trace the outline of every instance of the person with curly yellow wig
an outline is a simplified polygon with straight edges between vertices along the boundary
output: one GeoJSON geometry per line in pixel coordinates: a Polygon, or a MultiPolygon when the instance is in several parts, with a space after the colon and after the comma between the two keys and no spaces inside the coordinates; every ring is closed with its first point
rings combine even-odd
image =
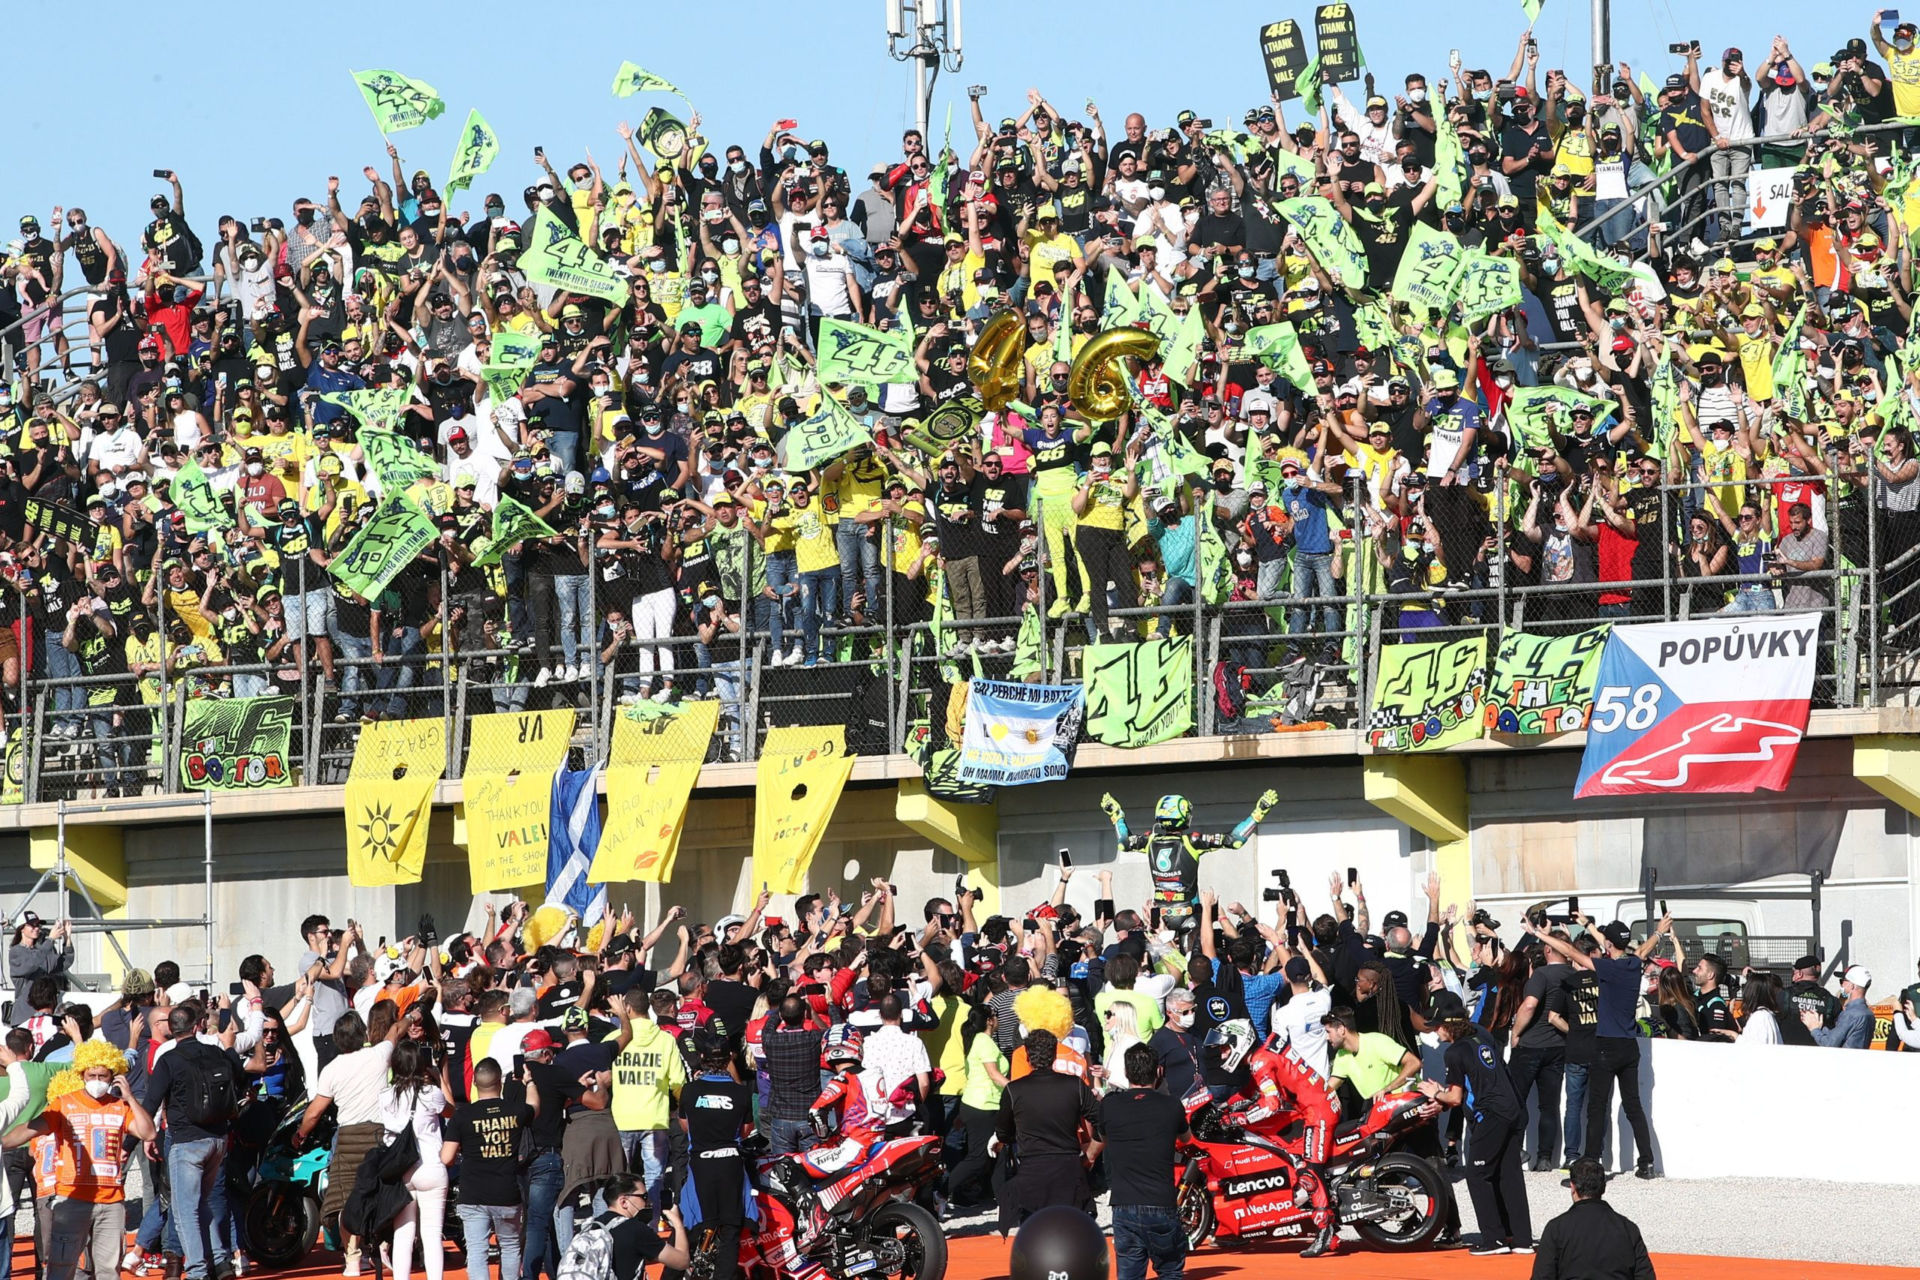
{"type": "Polygon", "coordinates": [[[5,1147],[35,1143],[36,1170],[51,1162],[52,1182],[45,1280],[72,1280],[85,1254],[97,1276],[116,1272],[124,1238],[124,1178],[130,1142],[154,1139],[157,1129],[126,1079],[127,1060],[115,1046],[99,1040],[76,1045],[72,1065],[49,1082],[47,1107],[37,1119],[6,1134],[5,1147]]]}
{"type": "MultiPolygon", "coordinates": [[[[1021,992],[1013,1002],[1014,1013],[1020,1024],[1022,1041],[1031,1031],[1042,1030],[1050,1032],[1058,1042],[1052,1070],[1064,1074],[1070,1074],[1091,1081],[1085,1055],[1067,1040],[1075,1030],[1070,1002],[1067,997],[1051,987],[1032,986],[1021,992]]],[[[1011,1055],[1010,1079],[1017,1080],[1033,1071],[1024,1044],[1011,1055]]]]}

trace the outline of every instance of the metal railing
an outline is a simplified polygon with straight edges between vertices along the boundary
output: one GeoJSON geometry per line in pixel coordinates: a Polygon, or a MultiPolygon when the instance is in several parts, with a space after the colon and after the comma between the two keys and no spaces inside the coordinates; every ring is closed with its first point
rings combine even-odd
{"type": "MultiPolygon", "coordinates": [[[[440,719],[446,728],[448,778],[461,777],[474,715],[572,706],[576,717],[570,756],[580,764],[605,757],[622,714],[643,714],[637,703],[713,698],[722,704],[708,761],[755,761],[767,729],[788,724],[841,724],[851,751],[867,756],[903,753],[912,739],[945,743],[954,690],[974,675],[1068,683],[1087,679],[1088,644],[1107,639],[1079,609],[1046,618],[1052,566],[1042,537],[1038,597],[1022,646],[1020,617],[930,618],[923,580],[905,577],[893,528],[882,529],[881,620],[854,626],[819,618],[811,666],[783,661],[819,600],[796,595],[775,649],[762,555],[749,551],[723,588],[729,617],[764,601],[738,632],[724,626],[704,643],[680,608],[671,635],[642,638],[610,622],[634,611],[625,592],[594,573],[587,647],[567,653],[557,637],[510,636],[492,625],[450,625],[447,578],[423,628],[403,629],[378,658],[339,641],[328,661],[214,664],[173,653],[154,675],[44,676],[28,663],[0,694],[19,800],[72,802],[189,791],[206,780],[194,731],[205,705],[247,696],[284,695],[291,705],[285,763],[293,785],[344,783],[363,725],[382,719],[440,719]]],[[[1107,626],[1122,637],[1192,637],[1191,736],[1241,735],[1296,728],[1365,726],[1385,647],[1399,642],[1487,636],[1489,662],[1506,633],[1564,634],[1608,623],[1696,618],[1713,611],[1822,613],[1816,706],[1901,706],[1920,692],[1920,516],[1888,510],[1877,475],[1860,487],[1828,479],[1824,513],[1829,550],[1821,569],[1783,573],[1774,563],[1741,566],[1739,539],[1707,532],[1711,553],[1701,562],[1688,544],[1710,514],[1705,495],[1731,489],[1773,518],[1772,479],[1731,482],[1692,478],[1646,486],[1638,558],[1609,547],[1603,576],[1599,529],[1547,533],[1522,481],[1500,481],[1445,504],[1416,497],[1413,518],[1433,525],[1432,550],[1408,553],[1400,520],[1337,531],[1335,594],[1308,595],[1321,581],[1291,555],[1278,571],[1237,574],[1230,599],[1111,608],[1107,626]],[[1231,716],[1229,688],[1245,706],[1231,716]]],[[[481,611],[510,618],[508,603],[490,596],[481,611]]]]}

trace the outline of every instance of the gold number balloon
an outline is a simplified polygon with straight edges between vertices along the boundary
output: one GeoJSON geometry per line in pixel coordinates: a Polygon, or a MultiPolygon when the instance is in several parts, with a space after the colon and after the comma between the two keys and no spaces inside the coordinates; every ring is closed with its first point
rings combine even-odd
{"type": "Polygon", "coordinates": [[[1070,372],[1068,388],[1073,405],[1091,418],[1103,420],[1116,418],[1131,406],[1132,398],[1123,358],[1148,359],[1158,351],[1161,340],[1143,329],[1125,328],[1102,332],[1088,341],[1074,360],[1070,372]]]}
{"type": "Polygon", "coordinates": [[[1019,391],[1021,384],[1021,364],[1027,337],[1026,326],[1020,315],[1011,311],[1002,311],[986,324],[968,358],[968,375],[980,397],[988,409],[997,411],[1005,406],[1019,391]]]}

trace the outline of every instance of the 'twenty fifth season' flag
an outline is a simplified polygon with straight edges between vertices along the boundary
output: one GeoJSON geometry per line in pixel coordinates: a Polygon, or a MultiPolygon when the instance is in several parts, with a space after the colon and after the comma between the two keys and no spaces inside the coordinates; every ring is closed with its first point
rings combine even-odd
{"type": "Polygon", "coordinates": [[[445,104],[432,86],[388,70],[371,70],[350,73],[363,95],[382,134],[388,134],[416,127],[440,116],[445,110],[445,104]]]}

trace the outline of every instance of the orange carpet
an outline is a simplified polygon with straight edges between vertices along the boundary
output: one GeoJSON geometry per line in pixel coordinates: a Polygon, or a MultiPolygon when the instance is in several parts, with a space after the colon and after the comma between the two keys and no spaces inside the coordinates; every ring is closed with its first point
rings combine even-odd
{"type": "MultiPolygon", "coordinates": [[[[1351,1246],[1339,1256],[1309,1261],[1297,1259],[1298,1247],[1278,1246],[1232,1250],[1205,1249],[1187,1258],[1187,1280],[1270,1280],[1277,1270],[1309,1280],[1523,1280],[1531,1274],[1532,1256],[1474,1258],[1463,1252],[1394,1254],[1364,1251],[1351,1246]]],[[[1741,1280],[1856,1280],[1864,1273],[1872,1280],[1920,1280],[1920,1268],[1875,1267],[1783,1260],[1655,1253],[1653,1261],[1660,1280],[1726,1280],[1730,1263],[1737,1266],[1741,1280]]],[[[1008,1243],[995,1234],[949,1238],[948,1280],[1008,1280],[1008,1243]]],[[[286,1280],[326,1280],[340,1275],[339,1254],[315,1251],[301,1267],[279,1272],[250,1272],[248,1276],[286,1280]]],[[[32,1280],[34,1273],[31,1240],[15,1237],[10,1280],[32,1280]]],[[[450,1257],[444,1280],[467,1280],[466,1270],[453,1266],[450,1257]]]]}

